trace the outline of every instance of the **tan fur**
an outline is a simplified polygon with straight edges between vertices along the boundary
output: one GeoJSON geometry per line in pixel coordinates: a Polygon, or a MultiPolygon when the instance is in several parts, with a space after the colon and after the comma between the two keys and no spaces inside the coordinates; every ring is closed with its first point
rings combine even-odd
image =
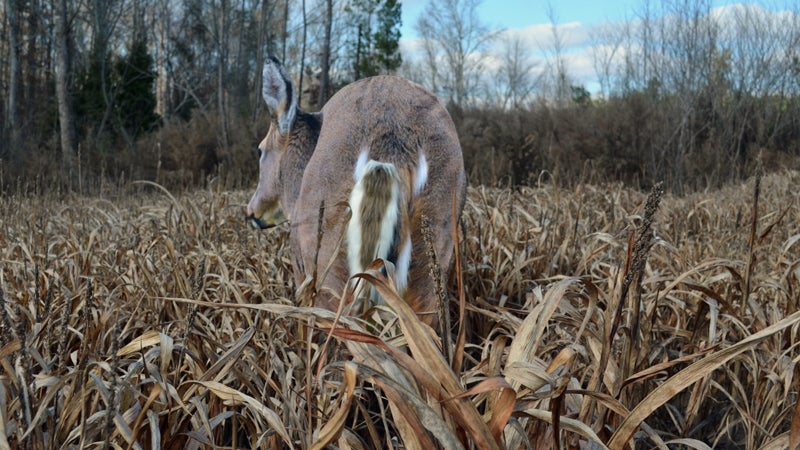
{"type": "MultiPolygon", "coordinates": [[[[345,246],[338,246],[345,230],[348,216],[347,202],[354,185],[353,170],[362,149],[369,149],[369,159],[394,164],[401,177],[401,197],[404,203],[398,252],[403,248],[407,234],[411,236],[412,253],[405,298],[427,323],[436,324],[437,299],[430,275],[430,263],[420,231],[420,220],[423,215],[430,220],[435,249],[445,280],[452,263],[454,222],[459,220],[464,201],[466,182],[460,145],[450,116],[436,97],[417,84],[398,77],[380,76],[358,81],[345,87],[332,97],[322,110],[318,139],[304,126],[293,126],[290,141],[285,148],[266,149],[279,152],[279,170],[262,167],[262,182],[266,183],[264,171],[271,172],[273,177],[280,173],[280,184],[272,190],[279,192],[281,206],[290,214],[295,279],[299,286],[309,275],[318,274],[316,304],[334,310],[349,278],[345,246]],[[428,183],[414,196],[414,183],[420,152],[424,152],[427,163],[428,183]],[[324,206],[322,238],[317,256],[320,206],[324,206]],[[331,259],[335,260],[326,276],[321,273],[331,259]],[[302,158],[286,158],[291,155],[310,155],[305,165],[302,158]],[[453,217],[453,199],[457,214],[453,217]],[[308,147],[313,140],[317,144],[312,148],[308,147]]],[[[298,121],[302,122],[308,114],[298,110],[298,121]]],[[[258,191],[250,205],[261,202],[258,191]]],[[[257,216],[259,212],[248,208],[248,213],[257,216]]],[[[374,191],[380,191],[377,180],[374,191]]],[[[278,133],[272,126],[269,133],[278,133]]],[[[268,136],[265,142],[274,143],[268,136]]],[[[380,203],[380,195],[373,202],[380,203]]]]}

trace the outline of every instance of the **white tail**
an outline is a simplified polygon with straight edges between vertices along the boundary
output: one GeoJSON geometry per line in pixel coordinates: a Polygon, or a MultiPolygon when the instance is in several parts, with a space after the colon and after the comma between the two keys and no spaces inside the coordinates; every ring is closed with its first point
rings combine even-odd
{"type": "Polygon", "coordinates": [[[380,163],[373,160],[366,165],[364,173],[359,176],[350,196],[351,219],[348,224],[348,260],[351,274],[362,272],[374,259],[389,259],[391,253],[397,246],[400,216],[400,180],[396,168],[391,163],[380,163]]]}
{"type": "Polygon", "coordinates": [[[265,229],[290,218],[295,280],[298,286],[309,277],[319,276],[316,285],[316,304],[333,310],[351,276],[362,271],[375,259],[384,259],[395,264],[395,281],[399,292],[426,322],[436,324],[437,299],[430,275],[431,261],[420,231],[424,216],[431,225],[432,244],[445,279],[452,260],[455,223],[459,220],[464,201],[466,184],[461,150],[451,118],[436,97],[418,85],[398,77],[381,76],[360,80],[341,89],[324,107],[320,113],[308,113],[298,107],[294,86],[277,59],[271,58],[265,64],[263,74],[263,96],[273,115],[269,132],[259,146],[259,184],[247,208],[248,219],[254,225],[265,229]],[[346,239],[343,247],[338,246],[342,236],[346,239]]]}

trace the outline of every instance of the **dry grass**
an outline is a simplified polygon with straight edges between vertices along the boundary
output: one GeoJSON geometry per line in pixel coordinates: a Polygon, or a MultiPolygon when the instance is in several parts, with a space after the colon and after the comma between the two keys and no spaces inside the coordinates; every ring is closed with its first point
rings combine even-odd
{"type": "Polygon", "coordinates": [[[384,296],[386,305],[357,318],[294,305],[287,227],[266,233],[247,230],[241,215],[247,192],[198,191],[178,198],[147,184],[93,198],[0,198],[0,449],[13,448],[509,448],[712,448],[775,449],[793,447],[800,441],[800,414],[798,410],[800,295],[800,173],[787,173],[761,179],[758,208],[753,216],[753,183],[684,198],[651,196],[619,187],[583,185],[573,192],[547,187],[517,191],[478,188],[470,190],[460,246],[462,282],[450,285],[455,299],[463,291],[464,313],[453,303],[454,348],[442,352],[440,343],[397,297],[377,265],[362,276],[384,296]]]}

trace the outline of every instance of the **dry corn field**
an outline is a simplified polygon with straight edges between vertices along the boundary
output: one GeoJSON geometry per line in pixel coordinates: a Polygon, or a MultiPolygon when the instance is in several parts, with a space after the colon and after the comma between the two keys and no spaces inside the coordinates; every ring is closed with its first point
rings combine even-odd
{"type": "Polygon", "coordinates": [[[287,225],[265,232],[247,229],[242,214],[249,192],[227,192],[212,188],[178,195],[151,184],[137,183],[88,198],[74,195],[3,196],[0,206],[0,449],[116,448],[403,449],[641,449],[694,448],[787,449],[800,444],[800,312],[800,173],[786,172],[717,191],[677,198],[654,189],[650,194],[611,185],[560,189],[549,186],[513,190],[470,188],[458,245],[460,261],[440,293],[452,300],[443,315],[453,331],[440,340],[399,300],[377,264],[360,281],[374,284],[386,303],[355,317],[311,308],[307,289],[294,296],[287,225]]]}

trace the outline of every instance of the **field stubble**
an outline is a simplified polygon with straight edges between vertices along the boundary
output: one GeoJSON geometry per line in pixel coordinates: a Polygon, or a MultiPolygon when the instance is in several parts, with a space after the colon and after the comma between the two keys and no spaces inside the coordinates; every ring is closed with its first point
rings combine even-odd
{"type": "Polygon", "coordinates": [[[356,317],[344,317],[308,306],[303,292],[295,303],[287,225],[265,233],[247,229],[242,216],[247,193],[201,190],[176,196],[144,183],[96,197],[4,196],[0,207],[0,448],[512,448],[710,448],[779,449],[800,443],[798,304],[800,300],[800,173],[789,172],[723,190],[680,198],[652,196],[646,209],[647,194],[612,185],[563,190],[549,186],[516,190],[470,188],[459,245],[460,269],[451,275],[453,346],[446,351],[398,298],[377,265],[362,276],[383,294],[386,304],[356,317]]]}

